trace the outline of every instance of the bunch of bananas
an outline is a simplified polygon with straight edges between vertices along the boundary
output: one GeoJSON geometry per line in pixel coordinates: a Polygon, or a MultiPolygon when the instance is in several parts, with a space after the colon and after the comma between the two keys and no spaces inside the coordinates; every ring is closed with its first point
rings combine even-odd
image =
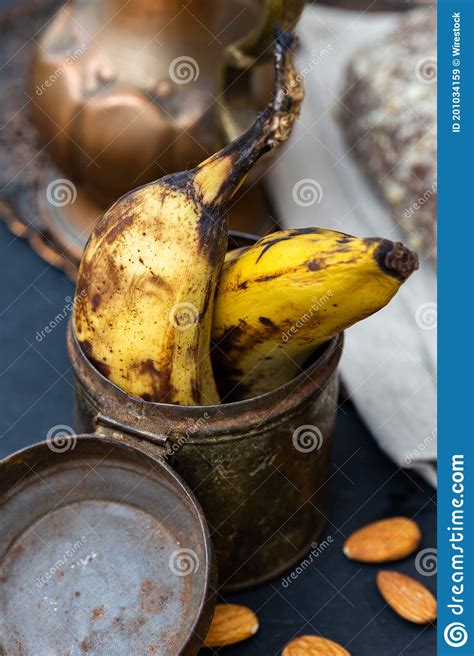
{"type": "Polygon", "coordinates": [[[269,391],[293,378],[317,347],[342,330],[384,306],[417,266],[416,256],[400,244],[380,239],[360,239],[328,230],[288,230],[269,235],[250,248],[227,253],[227,207],[257,159],[289,138],[304,95],[301,76],[296,75],[291,56],[292,37],[280,32],[275,45],[275,88],[273,100],[244,134],[193,170],[172,174],[133,191],[118,200],[99,221],[88,242],[80,266],[73,320],[76,336],[84,352],[101,373],[131,395],[150,401],[188,405],[212,405],[224,400],[246,398],[269,391]]]}

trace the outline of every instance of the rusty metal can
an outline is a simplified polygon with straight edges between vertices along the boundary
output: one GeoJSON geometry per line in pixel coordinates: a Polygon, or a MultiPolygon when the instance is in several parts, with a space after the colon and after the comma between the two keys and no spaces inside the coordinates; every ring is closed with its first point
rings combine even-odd
{"type": "Polygon", "coordinates": [[[295,379],[271,392],[248,400],[205,407],[176,405],[148,402],[128,395],[100,374],[84,355],[70,326],[68,337],[68,348],[75,376],[78,427],[80,432],[101,431],[101,427],[113,428],[121,434],[137,435],[150,440],[160,438],[166,441],[169,463],[191,489],[201,504],[210,529],[217,558],[220,585],[227,589],[240,589],[270,580],[299,560],[323,531],[327,509],[327,481],[333,429],[337,404],[337,368],[342,346],[342,334],[329,342],[316,360],[295,379]]]}
{"type": "MultiPolygon", "coordinates": [[[[203,407],[156,403],[129,396],[100,373],[82,352],[70,323],[67,344],[75,378],[78,434],[58,442],[47,440],[0,460],[0,574],[3,584],[0,618],[0,653],[73,653],[143,653],[195,656],[202,645],[214,610],[216,582],[216,559],[221,588],[237,590],[270,580],[299,560],[324,529],[328,502],[327,482],[338,389],[337,369],[344,335],[333,338],[298,377],[271,392],[248,400],[203,407]],[[55,630],[65,622],[74,617],[74,632],[55,630]],[[20,607],[13,621],[2,622],[10,607],[20,607]]],[[[230,240],[234,247],[250,244],[254,238],[234,232],[230,240]]]]}
{"type": "Polygon", "coordinates": [[[33,655],[39,653],[158,653],[168,656],[196,656],[202,644],[214,610],[216,555],[221,588],[238,589],[269,580],[296,562],[324,529],[327,506],[327,480],[337,395],[337,367],[342,345],[342,334],[330,341],[315,361],[297,378],[270,393],[249,400],[209,407],[190,407],[153,403],[129,396],[100,374],[82,352],[70,325],[68,332],[68,349],[74,369],[79,429],[86,434],[69,435],[62,441],[42,441],[0,461],[0,574],[3,590],[0,606],[0,653],[33,655]],[[57,630],[73,617],[71,631],[57,630]],[[17,608],[12,620],[7,610],[17,608]]]}

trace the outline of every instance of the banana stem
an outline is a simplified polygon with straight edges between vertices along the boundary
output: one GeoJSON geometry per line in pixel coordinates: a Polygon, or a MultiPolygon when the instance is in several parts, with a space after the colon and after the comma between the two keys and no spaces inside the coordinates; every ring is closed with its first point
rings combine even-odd
{"type": "Polygon", "coordinates": [[[294,67],[291,49],[296,40],[296,36],[277,29],[274,51],[275,85],[272,101],[243,134],[197,167],[196,173],[203,182],[209,169],[209,175],[216,176],[216,171],[220,171],[223,178],[221,186],[214,184],[215,194],[211,202],[215,206],[222,206],[229,202],[245,179],[250,170],[260,157],[288,139],[295,121],[299,115],[301,103],[304,97],[302,76],[298,75],[294,67]],[[222,162],[226,162],[228,166],[218,166],[222,162]]]}

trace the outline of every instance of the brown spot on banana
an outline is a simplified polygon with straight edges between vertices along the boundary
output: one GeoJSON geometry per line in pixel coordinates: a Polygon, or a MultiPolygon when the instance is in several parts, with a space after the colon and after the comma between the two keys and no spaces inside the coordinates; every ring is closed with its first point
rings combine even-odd
{"type": "MultiPolygon", "coordinates": [[[[120,235],[127,231],[128,227],[134,222],[135,216],[132,214],[121,219],[121,221],[114,225],[111,229],[107,231],[104,238],[107,242],[111,243],[117,240],[120,235]]],[[[97,237],[97,231],[96,234],[97,237]]]]}
{"type": "Polygon", "coordinates": [[[277,278],[281,277],[279,273],[278,273],[271,275],[267,275],[256,277],[253,282],[266,282],[274,280],[277,278]]]}
{"type": "Polygon", "coordinates": [[[175,393],[175,389],[171,383],[171,370],[165,368],[157,369],[153,360],[148,359],[143,362],[136,364],[136,370],[139,375],[146,376],[149,380],[152,392],[147,393],[142,397],[146,400],[156,402],[167,403],[172,402],[175,393]]]}
{"type": "Polygon", "coordinates": [[[326,264],[325,260],[313,258],[306,263],[306,265],[309,271],[317,271],[325,266],[326,264]]]}
{"type": "Polygon", "coordinates": [[[266,317],[260,315],[259,320],[264,326],[265,326],[274,330],[280,331],[279,330],[279,329],[272,320],[266,317]]]}
{"type": "Polygon", "coordinates": [[[101,297],[100,294],[94,294],[91,299],[91,305],[92,309],[94,312],[97,311],[101,301],[101,297]]]}
{"type": "Polygon", "coordinates": [[[92,344],[89,341],[85,340],[79,343],[83,351],[87,356],[92,365],[105,377],[108,378],[110,375],[110,367],[104,362],[94,357],[92,344]]]}
{"type": "Polygon", "coordinates": [[[157,274],[154,273],[150,270],[151,275],[150,282],[154,285],[160,288],[166,290],[170,294],[173,290],[172,286],[161,276],[157,274]]]}

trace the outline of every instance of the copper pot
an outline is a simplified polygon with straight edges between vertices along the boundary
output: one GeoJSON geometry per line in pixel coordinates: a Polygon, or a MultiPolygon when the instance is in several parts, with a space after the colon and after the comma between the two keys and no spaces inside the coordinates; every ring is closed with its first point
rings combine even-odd
{"type": "Polygon", "coordinates": [[[79,255],[94,222],[103,209],[129,190],[166,174],[194,166],[245,129],[257,112],[259,100],[252,91],[252,75],[256,69],[268,65],[274,23],[288,28],[299,16],[305,0],[227,0],[223,3],[216,0],[74,0],[62,8],[41,35],[33,62],[31,75],[32,119],[55,162],[74,185],[73,204],[51,203],[50,194],[44,194],[43,211],[49,215],[48,225],[54,236],[61,232],[76,232],[75,256],[79,255]]]}

